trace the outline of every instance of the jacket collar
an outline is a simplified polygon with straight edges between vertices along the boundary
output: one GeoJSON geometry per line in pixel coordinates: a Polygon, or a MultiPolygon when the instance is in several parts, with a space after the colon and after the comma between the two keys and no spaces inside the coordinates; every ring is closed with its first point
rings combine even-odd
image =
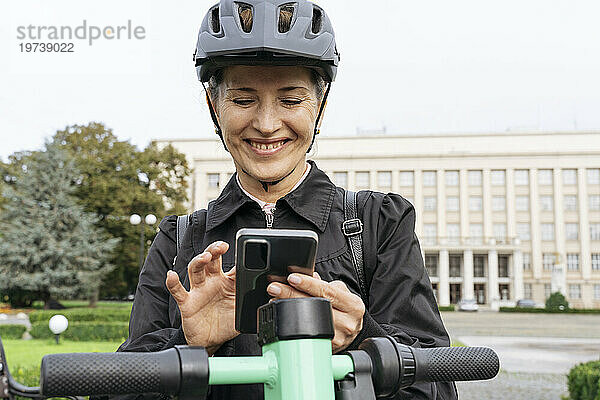
{"type": "MultiPolygon", "coordinates": [[[[285,202],[298,214],[316,226],[321,232],[325,231],[336,188],[323,171],[317,168],[316,163],[312,160],[307,160],[311,165],[311,169],[305,179],[296,189],[282,197],[278,202],[285,202]]],[[[245,194],[238,185],[234,173],[217,199],[209,204],[207,218],[207,231],[211,230],[224,222],[241,208],[246,203],[255,203],[252,199],[245,194]]]]}

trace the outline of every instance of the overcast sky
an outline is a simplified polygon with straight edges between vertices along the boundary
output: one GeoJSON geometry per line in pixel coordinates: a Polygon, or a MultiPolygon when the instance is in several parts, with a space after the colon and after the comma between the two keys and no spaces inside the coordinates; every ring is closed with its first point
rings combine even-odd
{"type": "MultiPolygon", "coordinates": [[[[333,22],[341,58],[337,79],[332,89],[322,129],[322,135],[354,135],[359,130],[380,130],[385,127],[387,133],[543,131],[564,130],[600,130],[600,3],[596,0],[410,0],[378,1],[318,0],[333,22]]],[[[3,0],[0,4],[0,159],[18,150],[38,149],[47,137],[67,125],[99,120],[114,130],[116,135],[143,148],[151,139],[208,137],[215,134],[191,63],[197,32],[205,12],[215,1],[106,0],[99,2],[68,0],[3,0]],[[74,53],[21,53],[21,45],[35,40],[18,39],[18,26],[81,26],[85,19],[87,26],[105,27],[131,24],[143,27],[144,39],[95,40],[91,46],[87,40],[64,40],[74,43],[74,53]]]]}

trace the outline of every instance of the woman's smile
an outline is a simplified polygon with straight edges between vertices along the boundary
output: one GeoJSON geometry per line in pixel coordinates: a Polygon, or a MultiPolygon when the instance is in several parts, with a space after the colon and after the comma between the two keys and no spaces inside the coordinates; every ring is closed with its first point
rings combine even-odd
{"type": "Polygon", "coordinates": [[[244,139],[244,142],[247,143],[249,148],[256,154],[260,156],[269,156],[277,153],[285,148],[287,144],[292,139],[286,138],[280,139],[272,139],[268,140],[262,139],[244,139]]]}

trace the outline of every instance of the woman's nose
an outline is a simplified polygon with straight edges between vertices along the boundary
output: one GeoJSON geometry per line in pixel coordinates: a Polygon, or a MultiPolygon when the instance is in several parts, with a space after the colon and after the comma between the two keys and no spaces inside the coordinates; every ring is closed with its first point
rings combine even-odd
{"type": "Polygon", "coordinates": [[[276,106],[272,104],[267,104],[263,103],[258,108],[256,113],[253,119],[253,128],[257,130],[262,134],[268,135],[273,133],[280,129],[282,125],[281,119],[276,109],[276,106]]]}

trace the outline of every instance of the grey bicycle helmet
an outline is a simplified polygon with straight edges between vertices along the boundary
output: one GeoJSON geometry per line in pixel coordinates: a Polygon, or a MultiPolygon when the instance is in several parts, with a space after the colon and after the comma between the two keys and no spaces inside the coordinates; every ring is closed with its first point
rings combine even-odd
{"type": "Polygon", "coordinates": [[[228,65],[301,65],[316,68],[326,82],[334,81],[339,60],[339,54],[336,47],[334,32],[330,21],[322,8],[306,0],[248,0],[242,1],[223,0],[210,8],[203,20],[198,37],[194,59],[198,77],[201,82],[207,82],[216,70],[228,65]],[[249,13],[252,21],[249,27],[241,23],[244,13],[249,13]],[[285,16],[287,23],[282,23],[285,16]],[[291,19],[286,18],[291,14],[291,19]]]}

